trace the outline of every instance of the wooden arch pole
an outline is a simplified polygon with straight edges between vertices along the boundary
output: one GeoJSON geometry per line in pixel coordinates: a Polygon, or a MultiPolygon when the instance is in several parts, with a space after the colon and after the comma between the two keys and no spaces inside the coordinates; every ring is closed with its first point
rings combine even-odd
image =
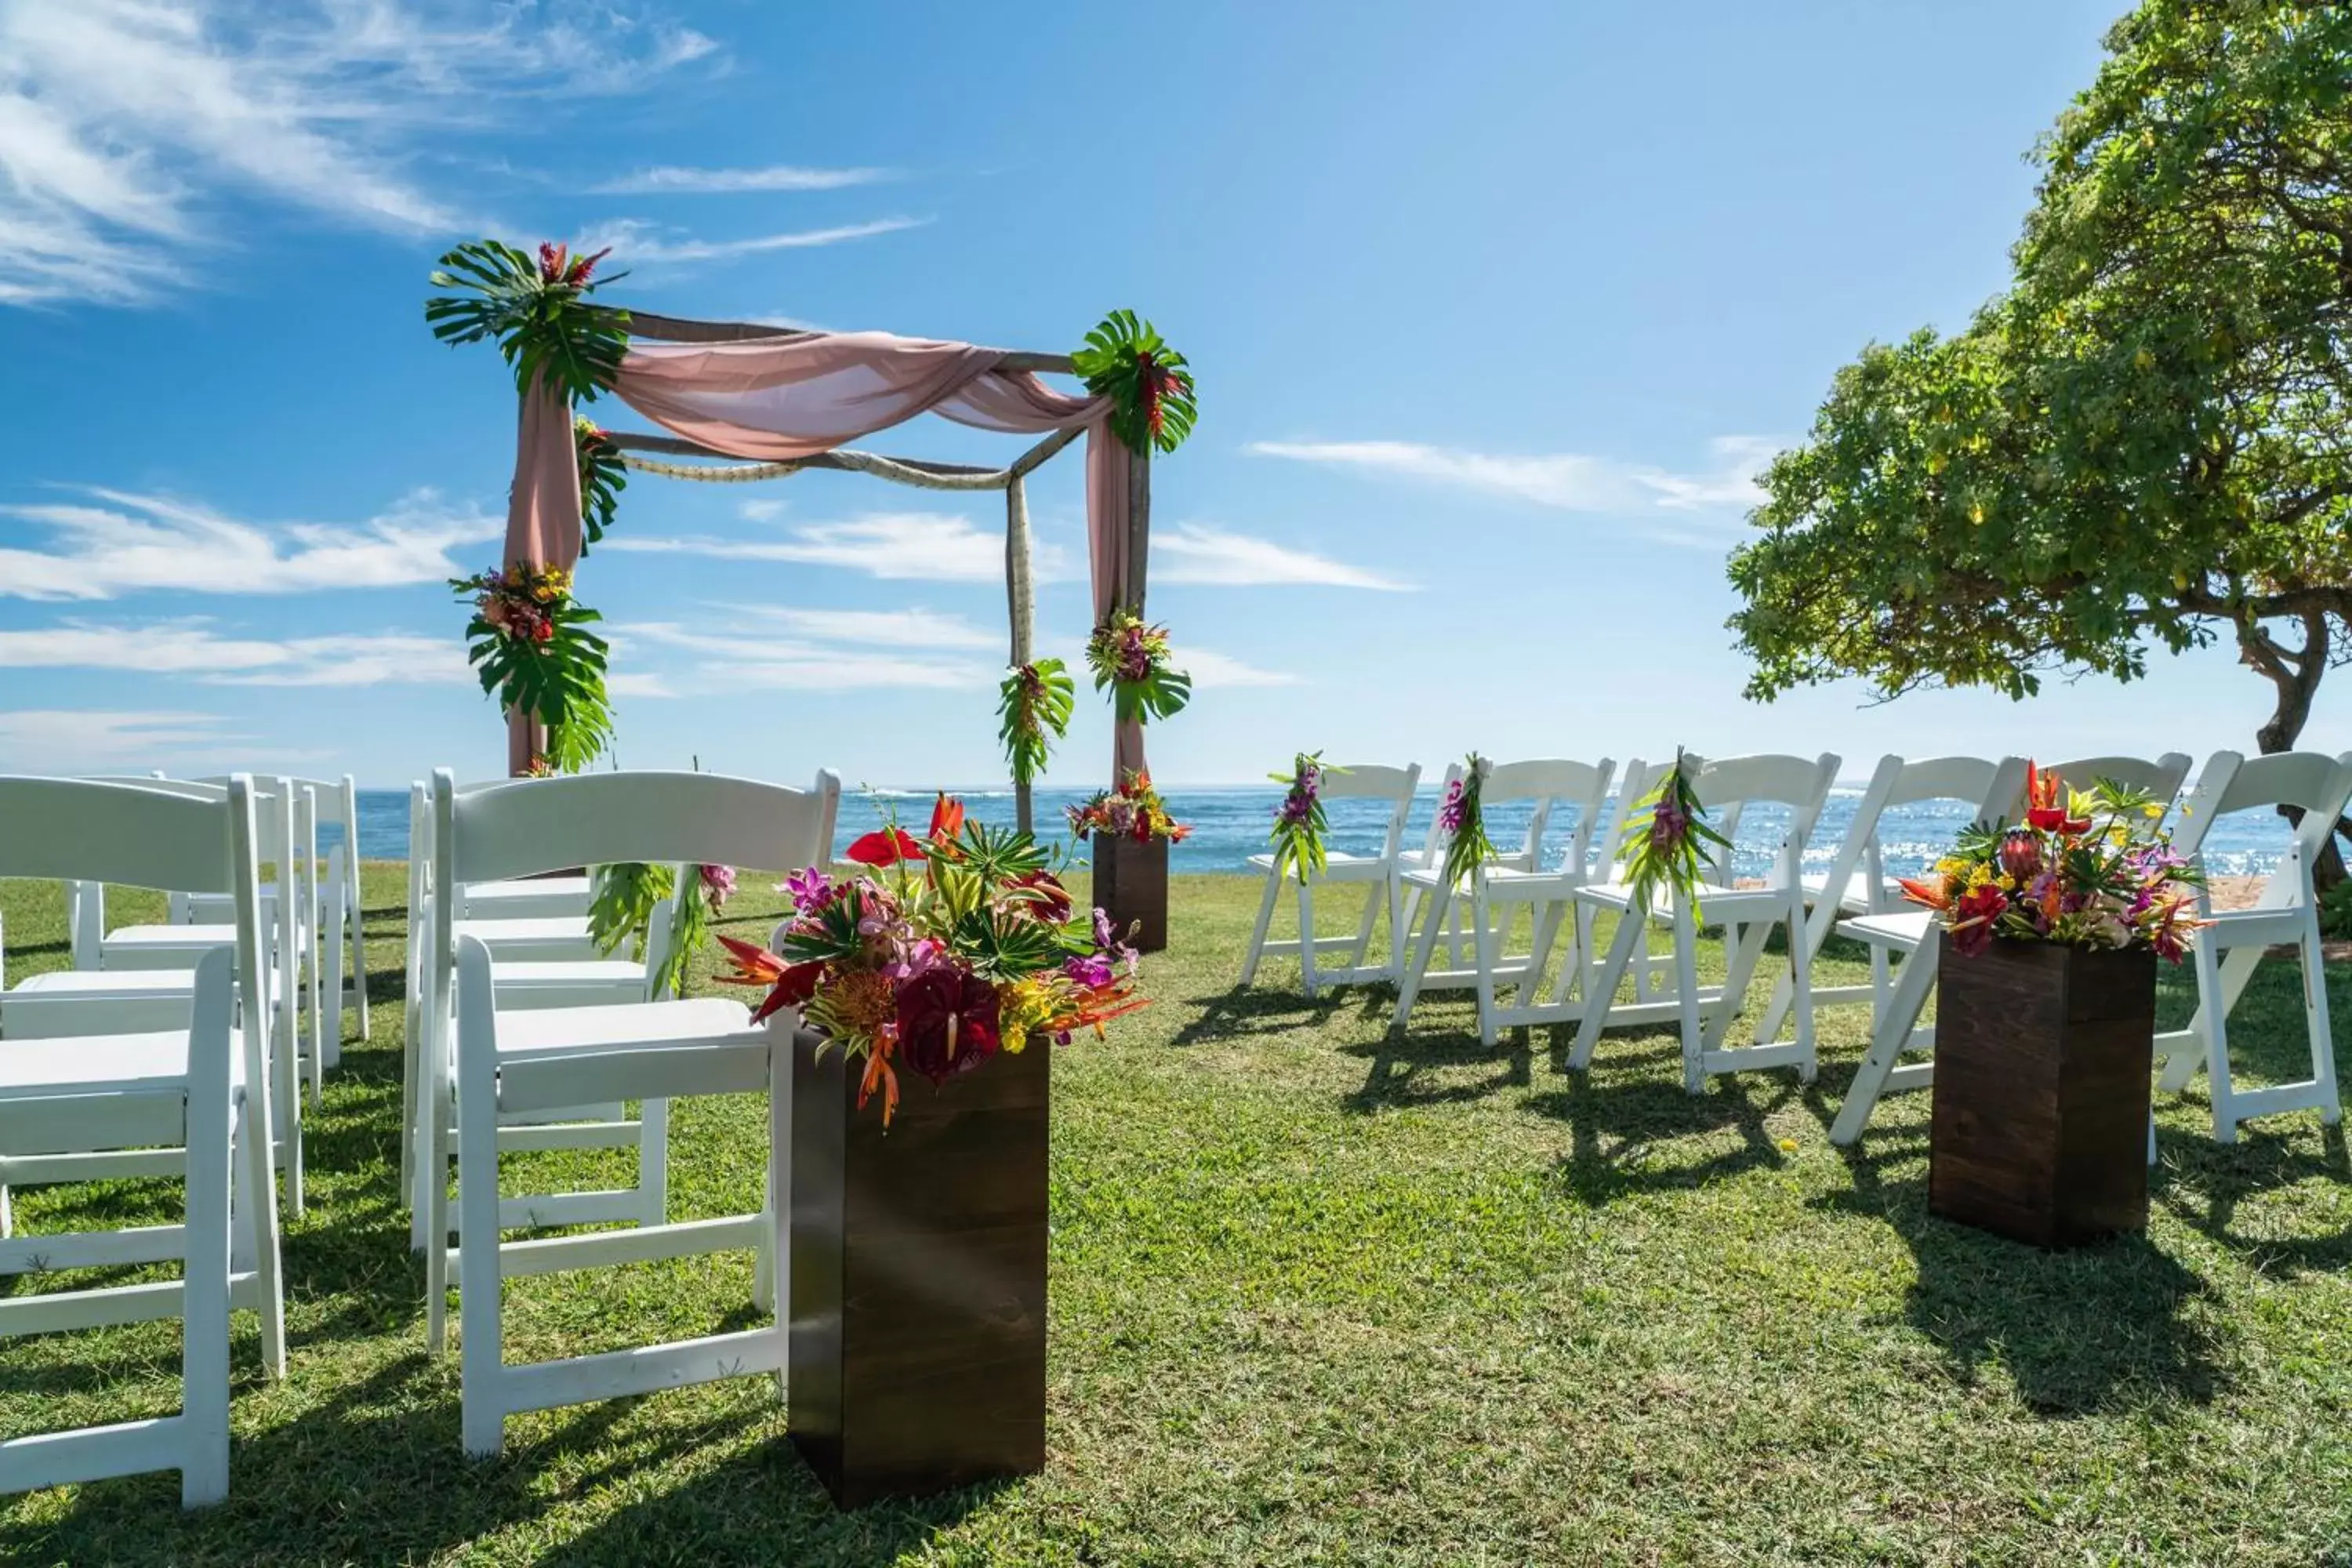
{"type": "MultiPolygon", "coordinates": [[[[1005,560],[1010,631],[1010,664],[1016,668],[1033,663],[1034,590],[1024,479],[1017,470],[1008,475],[1005,489],[1006,504],[1005,560]]],[[[1017,828],[1024,833],[1034,832],[1033,789],[1030,781],[1017,778],[1013,781],[1017,828]]]]}

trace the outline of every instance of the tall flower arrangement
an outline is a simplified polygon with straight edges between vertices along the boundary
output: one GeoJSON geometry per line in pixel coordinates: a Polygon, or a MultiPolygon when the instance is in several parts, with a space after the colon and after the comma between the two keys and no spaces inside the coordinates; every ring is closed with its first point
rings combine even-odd
{"type": "Polygon", "coordinates": [[[1627,816],[1617,854],[1636,909],[1653,908],[1658,889],[1664,889],[1690,903],[1693,920],[1699,918],[1696,892],[1703,878],[1710,847],[1727,848],[1729,842],[1706,821],[1684,751],[1678,747],[1675,761],[1652,790],[1636,802],[1627,816]]]}
{"type": "Polygon", "coordinates": [[[609,645],[587,627],[602,616],[572,599],[571,573],[518,561],[507,569],[449,581],[453,591],[475,608],[467,627],[468,657],[485,693],[494,696],[505,710],[532,714],[548,728],[547,759],[560,772],[577,772],[594,760],[611,742],[612,721],[605,679],[609,645]]]}
{"type": "Polygon", "coordinates": [[[1073,838],[1083,842],[1091,837],[1130,838],[1141,844],[1162,838],[1176,844],[1189,836],[1192,827],[1175,821],[1146,771],[1129,771],[1122,789],[1098,791],[1087,801],[1066,808],[1073,838]]]}
{"type": "Polygon", "coordinates": [[[2159,827],[2164,803],[2147,794],[2099,779],[2087,793],[2071,790],[2058,774],[2029,764],[2026,821],[2016,826],[1980,824],[1965,832],[1928,876],[1901,882],[1908,899],[1937,911],[1963,954],[1982,953],[1997,937],[2098,949],[2147,947],[2172,963],[2185,957],[2189,935],[2200,923],[2194,897],[2203,874],[2171,847],[2170,836],[2159,827]]]}
{"type": "Polygon", "coordinates": [[[1491,763],[1474,752],[1466,756],[1463,773],[1449,784],[1438,813],[1438,826],[1447,840],[1442,873],[1450,886],[1460,886],[1473,879],[1482,868],[1498,858],[1498,851],[1489,837],[1483,820],[1482,790],[1491,763]]]}
{"type": "Polygon", "coordinates": [[[1345,771],[1325,766],[1318,753],[1297,753],[1291,772],[1269,773],[1268,778],[1289,786],[1276,812],[1268,840],[1274,845],[1274,873],[1278,879],[1286,869],[1295,874],[1301,886],[1325,868],[1328,859],[1325,841],[1328,823],[1320,795],[1325,774],[1345,771]]]}
{"type": "Polygon", "coordinates": [[[1166,626],[1149,624],[1122,605],[1091,635],[1086,652],[1097,690],[1110,689],[1117,720],[1139,723],[1167,719],[1184,710],[1192,686],[1189,675],[1171,667],[1172,647],[1166,626]]]}
{"type": "Polygon", "coordinates": [[[864,1067],[859,1108],[878,1095],[886,1128],[898,1105],[902,1067],[939,1085],[1045,1038],[1061,1043],[1145,1005],[1133,992],[1134,955],[1117,942],[1100,911],[1083,920],[1031,837],[966,821],[961,803],[941,795],[927,834],[919,841],[890,822],[849,847],[857,872],[839,881],[814,866],[787,879],[794,910],[771,951],[722,935],[735,965],[730,982],[768,987],[757,1018],[789,1005],[864,1067]]]}

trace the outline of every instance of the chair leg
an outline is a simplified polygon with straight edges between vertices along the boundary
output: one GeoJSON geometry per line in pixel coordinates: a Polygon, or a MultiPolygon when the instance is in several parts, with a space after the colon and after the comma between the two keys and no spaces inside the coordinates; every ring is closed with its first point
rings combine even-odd
{"type": "Polygon", "coordinates": [[[1622,916],[1606,956],[1587,977],[1585,997],[1576,1041],[1570,1058],[1570,1068],[1581,1072],[1589,1068],[1601,1030],[1605,1026],[1619,984],[1633,957],[1635,946],[1646,941],[1646,918],[1641,910],[1628,908],[1622,916]]]}
{"type": "Polygon", "coordinates": [[[1703,1010],[1702,1050],[1712,1050],[1721,1045],[1728,1034],[1730,1023],[1739,1011],[1771,929],[1770,921],[1757,921],[1738,926],[1726,926],[1725,933],[1727,973],[1721,996],[1715,1006],[1703,1010]]]}
{"type": "Polygon", "coordinates": [[[2315,908],[2307,909],[2300,957],[2307,1033],[2310,1044],[2313,1079],[2324,1101],[2318,1110],[2323,1125],[2335,1126],[2341,1121],[2341,1108],[2336,1077],[2332,1036],[2327,1005],[2322,939],[2315,908]]]}
{"type": "Polygon", "coordinates": [[[1242,986],[1252,985],[1257,973],[1282,879],[1278,869],[1270,869],[1267,878],[1257,916],[1244,957],[1239,981],[1242,986]]]}
{"type": "Polygon", "coordinates": [[[1392,1017],[1392,1028],[1403,1028],[1421,988],[1421,982],[1432,961],[1451,902],[1451,889],[1442,885],[1429,892],[1424,900],[1426,908],[1413,957],[1398,977],[1398,1001],[1392,1017]]]}
{"type": "Polygon", "coordinates": [[[359,1037],[363,1043],[370,1038],[370,1027],[364,931],[364,908],[361,890],[355,879],[346,888],[347,915],[349,932],[349,972],[358,1018],[359,1037]]]}
{"type": "Polygon", "coordinates": [[[1848,1147],[1859,1139],[1885,1089],[1887,1079],[1908,1047],[1937,970],[1936,948],[1925,945],[1908,955],[1900,966],[1886,1005],[1879,1012],[1871,1045],[1834,1121],[1830,1135],[1832,1143],[1848,1147]]]}
{"type": "Polygon", "coordinates": [[[790,1255],[787,1241],[791,1207],[792,1132],[793,1121],[793,1041],[801,1022],[797,1015],[788,1012],[772,1016],[770,1024],[771,1057],[770,1095],[771,1142],[767,1176],[766,1210],[773,1218],[763,1233],[769,1262],[770,1307],[775,1313],[774,1330],[786,1354],[780,1355],[776,1392],[781,1402],[786,1396],[790,1321],[790,1255]]]}
{"type": "Polygon", "coordinates": [[[1792,983],[1792,1005],[1796,1020],[1796,1040],[1801,1054],[1799,1068],[1800,1083],[1811,1085],[1818,1074],[1811,976],[1812,954],[1809,948],[1806,911],[1801,889],[1793,889],[1788,921],[1788,936],[1790,957],[1790,973],[1792,983]]]}
{"type": "MultiPolygon", "coordinates": [[[[2223,1017],[2232,1011],[2261,960],[2263,949],[2247,945],[2216,955],[2219,985],[2210,989],[2204,978],[2200,979],[2198,1006],[2189,1027],[2200,1037],[2208,1035],[2208,1021],[2217,1002],[2223,1017]]],[[[2158,1086],[2169,1092],[2181,1092],[2207,1061],[2208,1052],[2202,1047],[2175,1054],[2167,1064],[2158,1086]]],[[[2207,940],[2201,935],[2194,940],[2200,945],[2207,940]]]]}
{"type": "Polygon", "coordinates": [[[1364,908],[1349,959],[1349,966],[1360,975],[1365,966],[1376,921],[1381,909],[1381,894],[1377,887],[1367,884],[1364,908]]]}
{"type": "Polygon", "coordinates": [[[2191,1063],[2200,1055],[2209,1075],[2212,1133],[2217,1143],[2235,1142],[2236,1121],[2231,1103],[2231,1076],[2228,1059],[2228,1006],[2214,944],[2200,940],[2193,944],[2192,955],[2200,995],[2199,1016],[2202,1020],[2202,1052],[2189,1054],[2191,1063]]]}
{"type": "Polygon", "coordinates": [[[1310,884],[1302,881],[1298,886],[1297,898],[1300,933],[1300,955],[1304,993],[1310,999],[1317,995],[1318,983],[1315,971],[1315,924],[1310,884]]]}
{"type": "Polygon", "coordinates": [[[1500,940],[1494,929],[1494,910],[1480,879],[1475,876],[1470,900],[1478,1030],[1481,1046],[1490,1048],[1498,1044],[1499,1031],[1495,1016],[1496,1010],[1494,969],[1500,940]]]}
{"type": "Polygon", "coordinates": [[[1673,922],[1675,969],[1685,1090],[1694,1095],[1703,1092],[1705,1083],[1704,1058],[1706,1030],[1700,1009],[1696,969],[1696,925],[1687,900],[1675,897],[1673,922]]]}
{"type": "Polygon", "coordinates": [[[338,919],[329,931],[324,1007],[326,1029],[324,1067],[339,1066],[341,1041],[347,963],[345,924],[339,913],[338,919]]]}
{"type": "MultiPolygon", "coordinates": [[[[457,1030],[457,1074],[461,1422],[462,1447],[469,1458],[495,1457],[502,1448],[504,1411],[499,1384],[502,1361],[497,1077],[488,966],[480,948],[469,946],[461,955],[457,1030]]],[[[429,1239],[428,1258],[445,1249],[429,1239]]]]}
{"type": "Polygon", "coordinates": [[[656,1226],[665,1223],[667,1205],[667,1100],[641,1100],[639,1122],[639,1186],[640,1211],[637,1224],[656,1226]]]}
{"type": "Polygon", "coordinates": [[[1391,865],[1384,882],[1388,909],[1388,931],[1390,949],[1389,969],[1391,977],[1402,987],[1404,978],[1406,942],[1405,933],[1407,916],[1403,899],[1402,880],[1391,865]]]}
{"type": "Polygon", "coordinates": [[[182,1465],[183,1507],[194,1508],[225,1500],[228,1492],[229,1355],[232,1116],[226,1069],[192,1072],[185,1115],[186,1202],[184,1230],[184,1270],[182,1295],[184,1381],[182,1426],[186,1436],[182,1465]]]}

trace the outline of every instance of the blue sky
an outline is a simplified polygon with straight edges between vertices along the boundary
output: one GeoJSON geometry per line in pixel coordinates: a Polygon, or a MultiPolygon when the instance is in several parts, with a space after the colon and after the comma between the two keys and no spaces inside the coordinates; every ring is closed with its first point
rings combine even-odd
{"type": "MultiPolygon", "coordinates": [[[[2064,686],[2021,708],[1988,694],[1924,693],[1874,708],[1857,687],[1747,704],[1722,568],[1763,457],[1803,432],[1832,373],[1868,341],[1958,322],[2000,284],[2033,179],[2021,153],[2094,69],[2116,0],[1676,5],[1325,4],[997,7],[469,0],[0,0],[0,771],[297,766],[393,785],[443,763],[478,776],[501,763],[498,719],[465,673],[446,576],[493,563],[511,455],[513,393],[493,353],[435,345],[419,315],[433,258],[478,234],[615,245],[615,303],[1066,350],[1108,309],[1139,308],[1192,359],[1204,410],[1192,442],[1156,470],[1153,609],[1195,667],[1195,706],[1151,738],[1164,783],[1250,780],[1304,747],[1357,761],[1824,749],[1862,774],[1879,753],[2247,750],[2268,689],[2222,650],[2158,663],[2150,683],[2064,686]]],[[[995,500],[810,474],[753,489],[637,479],[579,588],[614,629],[622,763],[926,785],[996,777],[992,693],[1004,637],[995,500]]],[[[1074,657],[1086,626],[1080,471],[1074,453],[1033,483],[1044,649],[1074,657]]],[[[865,443],[908,455],[1001,460],[1018,444],[925,421],[865,443]]],[[[1086,784],[1107,772],[1108,716],[1089,693],[1054,778],[1086,784]]],[[[2344,734],[2343,690],[2325,692],[2305,744],[2344,734]]]]}

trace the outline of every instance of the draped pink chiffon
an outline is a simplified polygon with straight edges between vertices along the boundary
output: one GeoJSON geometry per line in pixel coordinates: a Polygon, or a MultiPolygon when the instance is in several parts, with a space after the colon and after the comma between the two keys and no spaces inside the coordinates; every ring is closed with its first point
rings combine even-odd
{"type": "MultiPolygon", "coordinates": [[[[1111,401],[1060,393],[1031,373],[1001,369],[1004,350],[862,331],[707,344],[635,342],[625,356],[613,392],[662,427],[715,451],[760,462],[812,457],[927,412],[974,427],[1007,434],[1038,434],[1083,426],[1087,431],[1087,492],[1094,606],[1097,624],[1109,615],[1127,581],[1131,453],[1108,429],[1111,401]]],[[[580,495],[572,424],[560,397],[548,394],[525,398],[508,530],[508,559],[571,567],[581,551],[580,495]]],[[[1115,738],[1115,784],[1145,766],[1140,726],[1119,724],[1115,738]]],[[[528,736],[509,741],[517,772],[529,762],[528,736]]]]}

